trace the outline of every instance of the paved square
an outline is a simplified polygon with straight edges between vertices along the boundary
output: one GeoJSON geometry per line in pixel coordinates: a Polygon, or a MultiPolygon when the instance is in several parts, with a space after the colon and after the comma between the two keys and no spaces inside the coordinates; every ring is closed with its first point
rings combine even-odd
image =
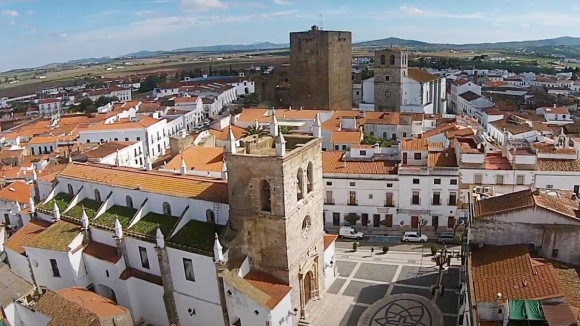
{"type": "Polygon", "coordinates": [[[339,262],[337,262],[338,272],[339,276],[348,277],[352,272],[357,263],[356,262],[342,261],[339,260],[339,262]]]}
{"type": "Polygon", "coordinates": [[[383,298],[386,294],[389,286],[384,284],[374,284],[363,282],[355,281],[351,281],[344,292],[343,295],[354,297],[356,303],[361,303],[369,305],[383,298]]]}
{"type": "MultiPolygon", "coordinates": [[[[422,250],[415,248],[403,248],[397,247],[397,251],[393,250],[384,255],[373,257],[369,257],[367,247],[355,253],[351,251],[351,244],[338,242],[335,254],[338,274],[332,285],[326,289],[328,299],[333,298],[334,302],[329,303],[323,308],[312,312],[317,326],[337,326],[337,321],[340,320],[339,326],[357,326],[360,317],[369,306],[389,295],[405,293],[416,294],[428,298],[432,298],[430,287],[437,282],[438,270],[429,256],[424,256],[422,250]]],[[[454,293],[459,283],[459,261],[453,261],[455,265],[443,272],[443,284],[445,288],[445,294],[437,299],[436,304],[444,315],[444,326],[455,326],[457,321],[458,303],[458,296],[454,293]]]]}
{"type": "MultiPolygon", "coordinates": [[[[384,265],[369,263],[363,263],[359,268],[354,277],[354,278],[359,279],[369,280],[383,282],[391,282],[397,270],[397,266],[384,265]]],[[[338,263],[341,264],[342,262],[338,263]]]]}

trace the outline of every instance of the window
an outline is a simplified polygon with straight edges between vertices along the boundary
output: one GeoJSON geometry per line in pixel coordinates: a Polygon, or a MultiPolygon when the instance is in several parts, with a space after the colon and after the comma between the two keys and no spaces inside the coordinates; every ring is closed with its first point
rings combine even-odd
{"type": "Polygon", "coordinates": [[[342,150],[347,150],[347,145],[342,145],[342,150]]]}
{"type": "Polygon", "coordinates": [[[389,61],[391,65],[394,65],[395,63],[395,57],[396,56],[392,55],[391,54],[390,59],[389,61]]]}
{"type": "Polygon", "coordinates": [[[519,185],[523,185],[524,183],[524,177],[526,176],[522,175],[518,175],[516,179],[516,184],[519,185]]]}
{"type": "Polygon", "coordinates": [[[297,174],[297,190],[296,197],[297,195],[297,200],[300,200],[304,198],[303,193],[303,180],[304,174],[302,169],[300,168],[299,167],[297,174]]]}
{"type": "Polygon", "coordinates": [[[546,185],[546,189],[553,189],[553,185],[546,185]]]}
{"type": "Polygon", "coordinates": [[[357,197],[356,196],[356,192],[354,191],[350,191],[349,194],[348,205],[354,206],[358,205],[357,197]]]}
{"type": "Polygon", "coordinates": [[[50,259],[50,262],[53,274],[53,277],[61,277],[58,266],[57,261],[54,259],[50,259]]]}
{"type": "Polygon", "coordinates": [[[386,75],[385,77],[385,81],[390,81],[390,76],[386,75]]]}
{"type": "Polygon", "coordinates": [[[432,205],[441,205],[441,197],[440,192],[434,192],[433,195],[432,201],[432,205]]]}
{"type": "Polygon", "coordinates": [[[403,132],[402,135],[402,137],[407,137],[407,133],[405,132],[403,132]]]}
{"type": "Polygon", "coordinates": [[[114,138],[114,141],[118,141],[118,138],[114,138]]]}
{"type": "Polygon", "coordinates": [[[413,181],[413,184],[420,184],[420,179],[413,179],[412,183],[413,181]]]}
{"type": "Polygon", "coordinates": [[[457,179],[451,179],[450,182],[451,185],[457,185],[458,181],[457,179]]]}
{"type": "Polygon", "coordinates": [[[328,186],[332,186],[332,182],[326,182],[327,187],[328,186]]]}
{"type": "Polygon", "coordinates": [[[142,139],[139,137],[137,137],[136,140],[139,141],[142,139]]]}
{"type": "Polygon", "coordinates": [[[420,203],[419,191],[413,191],[412,193],[412,197],[411,204],[415,205],[419,205],[420,203]]]}
{"type": "Polygon", "coordinates": [[[349,185],[353,187],[357,185],[356,184],[355,182],[350,182],[349,185]]]}
{"type": "Polygon", "coordinates": [[[98,189],[95,189],[94,192],[94,197],[95,201],[101,202],[101,198],[100,193],[98,189]]]}
{"type": "Polygon", "coordinates": [[[169,203],[168,202],[164,202],[162,206],[163,210],[163,214],[165,215],[172,216],[171,209],[171,207],[169,203]]]}
{"type": "Polygon", "coordinates": [[[362,156],[366,156],[367,154],[366,150],[360,150],[360,155],[362,156]]]}
{"type": "Polygon", "coordinates": [[[421,153],[414,153],[414,159],[417,160],[421,160],[421,153]]]}
{"type": "Polygon", "coordinates": [[[193,268],[193,264],[192,260],[187,258],[183,258],[184,273],[185,275],[186,280],[190,281],[195,282],[195,277],[193,268]]]}
{"type": "Polygon", "coordinates": [[[333,193],[332,191],[326,191],[326,197],[325,204],[329,204],[333,205],[334,204],[333,193]]]}
{"type": "Polygon", "coordinates": [[[441,183],[441,179],[434,179],[434,184],[440,185],[441,183]]]}
{"type": "Polygon", "coordinates": [[[147,253],[147,249],[139,246],[138,248],[141,261],[142,267],[148,269],[150,268],[150,266],[147,253]]]}
{"type": "Polygon", "coordinates": [[[127,195],[126,198],[126,207],[130,208],[134,208],[132,198],[131,196],[127,195]]]}
{"type": "Polygon", "coordinates": [[[574,185],[574,186],[573,190],[574,194],[578,195],[580,191],[580,185],[574,185]]]}
{"type": "Polygon", "coordinates": [[[502,175],[496,175],[496,185],[503,185],[504,183],[504,176],[502,175]]]}
{"type": "Polygon", "coordinates": [[[271,210],[271,191],[269,182],[266,180],[262,180],[260,183],[260,202],[261,210],[264,211],[270,212],[271,210]]]}
{"type": "Polygon", "coordinates": [[[387,183],[387,188],[392,188],[393,186],[393,184],[391,183],[387,183]]]}
{"type": "Polygon", "coordinates": [[[206,211],[206,221],[209,223],[215,224],[215,212],[213,210],[209,209],[208,209],[206,211]]]}
{"type": "Polygon", "coordinates": [[[335,150],[339,150],[340,149],[339,145],[336,145],[334,146],[335,150]]]}
{"type": "Polygon", "coordinates": [[[125,141],[129,141],[129,138],[127,137],[126,136],[125,141]]]}
{"type": "MultiPolygon", "coordinates": [[[[313,191],[313,163],[311,162],[310,161],[307,167],[307,193],[309,193],[313,191]]],[[[361,152],[362,154],[362,151],[361,152]]]]}
{"type": "Polygon", "coordinates": [[[382,134],[383,139],[385,139],[386,141],[387,137],[387,132],[383,132],[383,136],[382,134]]]}
{"type": "Polygon", "coordinates": [[[74,191],[72,185],[70,184],[68,184],[68,191],[69,195],[72,195],[70,196],[74,195],[74,191]]]}
{"type": "Polygon", "coordinates": [[[387,193],[386,194],[385,203],[385,207],[394,207],[393,202],[393,193],[389,193],[391,192],[387,193]]]}
{"type": "Polygon", "coordinates": [[[385,55],[381,55],[380,58],[380,63],[381,65],[385,65],[386,63],[386,59],[385,55]]]}
{"type": "Polygon", "coordinates": [[[449,196],[449,200],[448,204],[449,206],[453,206],[457,205],[457,193],[455,192],[450,192],[449,196]]]}
{"type": "Polygon", "coordinates": [[[474,177],[474,184],[479,185],[483,184],[482,183],[482,175],[480,174],[475,174],[474,177]]]}

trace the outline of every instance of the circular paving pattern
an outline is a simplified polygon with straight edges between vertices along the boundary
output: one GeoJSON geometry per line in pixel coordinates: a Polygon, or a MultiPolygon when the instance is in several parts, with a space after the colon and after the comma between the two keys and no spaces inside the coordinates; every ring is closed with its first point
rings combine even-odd
{"type": "Polygon", "coordinates": [[[376,302],[368,308],[362,315],[357,326],[443,326],[443,316],[440,310],[431,300],[419,295],[411,294],[399,294],[393,295],[376,302]]]}

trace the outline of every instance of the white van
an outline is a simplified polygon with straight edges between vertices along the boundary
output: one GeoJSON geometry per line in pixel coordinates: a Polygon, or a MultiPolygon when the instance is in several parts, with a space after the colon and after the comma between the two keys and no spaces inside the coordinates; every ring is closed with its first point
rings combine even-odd
{"type": "Polygon", "coordinates": [[[364,234],[365,233],[359,232],[354,228],[350,226],[342,226],[341,228],[340,226],[339,236],[342,238],[348,238],[355,239],[359,240],[363,238],[364,234]]]}

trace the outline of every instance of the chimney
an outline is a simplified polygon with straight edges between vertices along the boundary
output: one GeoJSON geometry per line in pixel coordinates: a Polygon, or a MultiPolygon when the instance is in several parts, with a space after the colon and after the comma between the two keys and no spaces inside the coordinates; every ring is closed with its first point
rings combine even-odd
{"type": "Polygon", "coordinates": [[[151,159],[149,155],[148,154],[145,158],[145,166],[147,171],[149,171],[153,170],[152,163],[151,159]]]}
{"type": "Polygon", "coordinates": [[[276,155],[276,156],[280,157],[284,157],[286,152],[286,142],[284,138],[282,133],[279,133],[275,141],[276,155]]]}
{"type": "Polygon", "coordinates": [[[187,173],[187,166],[185,161],[183,157],[183,155],[181,155],[180,173],[182,175],[186,175],[187,173]]]}

